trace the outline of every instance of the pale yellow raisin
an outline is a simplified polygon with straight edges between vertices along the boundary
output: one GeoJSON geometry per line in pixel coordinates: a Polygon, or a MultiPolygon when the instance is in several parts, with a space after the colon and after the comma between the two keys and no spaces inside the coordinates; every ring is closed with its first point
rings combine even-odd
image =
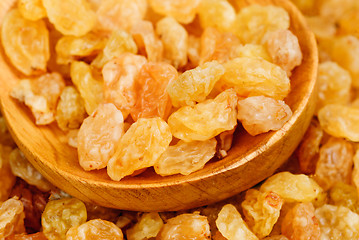
{"type": "Polygon", "coordinates": [[[84,104],[87,114],[91,114],[103,100],[103,81],[100,81],[94,78],[90,66],[84,62],[77,61],[73,61],[71,65],[71,77],[72,81],[80,93],[80,94],[84,101],[84,104]]]}
{"type": "Polygon", "coordinates": [[[318,220],[321,231],[321,239],[359,239],[359,215],[351,211],[347,208],[343,206],[337,206],[326,204],[320,207],[315,210],[315,216],[318,220]]]}
{"type": "Polygon", "coordinates": [[[25,233],[24,220],[25,216],[23,203],[15,198],[11,198],[0,204],[0,237],[1,239],[5,239],[11,235],[21,233],[25,233]]]}
{"type": "Polygon", "coordinates": [[[84,120],[79,130],[77,138],[79,162],[82,168],[87,171],[97,169],[101,169],[106,167],[108,162],[115,152],[120,140],[124,133],[123,125],[124,121],[122,113],[111,103],[100,104],[91,115],[84,120]]]}
{"type": "Polygon", "coordinates": [[[23,17],[30,20],[35,21],[36,21],[42,18],[46,17],[46,11],[43,5],[41,0],[18,0],[17,3],[18,8],[23,17]]]}
{"type": "Polygon", "coordinates": [[[187,70],[176,79],[174,81],[170,82],[167,88],[167,91],[171,98],[172,103],[175,107],[179,107],[188,105],[193,106],[198,102],[203,102],[212,90],[214,86],[224,73],[224,67],[216,61],[212,61],[204,64],[195,68],[196,69],[187,70]]]}
{"type": "Polygon", "coordinates": [[[50,123],[55,120],[56,107],[61,93],[65,86],[65,81],[59,73],[48,73],[34,79],[26,79],[20,80],[16,86],[12,90],[10,94],[13,98],[17,99],[22,102],[31,109],[33,116],[34,114],[35,120],[37,125],[45,125],[50,123]]]}
{"type": "Polygon", "coordinates": [[[340,138],[330,137],[328,141],[321,147],[319,153],[319,158],[316,167],[314,178],[319,185],[325,190],[327,190],[331,187],[337,182],[341,181],[346,183],[350,183],[351,179],[352,170],[353,164],[353,158],[354,152],[353,147],[350,142],[340,138]]]}
{"type": "Polygon", "coordinates": [[[198,65],[199,65],[200,59],[200,50],[201,46],[200,42],[200,38],[191,34],[189,34],[188,37],[188,44],[187,53],[189,64],[194,67],[198,65]]]}
{"type": "Polygon", "coordinates": [[[247,240],[257,240],[258,238],[248,227],[242,218],[242,217],[235,207],[231,204],[228,204],[223,206],[223,207],[218,214],[218,217],[216,221],[216,225],[219,230],[220,233],[228,240],[246,239],[247,240]]]}
{"type": "Polygon", "coordinates": [[[219,30],[224,31],[228,31],[232,26],[236,18],[236,13],[234,7],[226,0],[202,0],[198,8],[198,13],[200,21],[202,28],[213,27],[219,30]]]}
{"type": "Polygon", "coordinates": [[[284,101],[271,98],[263,96],[256,96],[250,97],[238,101],[238,113],[237,118],[242,124],[246,131],[253,136],[273,130],[277,130],[281,129],[286,122],[291,118],[292,112],[290,108],[284,101]]]}
{"type": "Polygon", "coordinates": [[[187,64],[188,35],[187,30],[172,17],[165,17],[156,23],[156,33],[160,38],[163,44],[164,50],[164,58],[170,62],[175,68],[181,67],[187,64]]]}
{"type": "Polygon", "coordinates": [[[132,174],[137,170],[153,166],[158,160],[161,155],[169,145],[172,139],[172,135],[169,127],[165,121],[158,117],[154,118],[141,118],[131,125],[130,127],[120,140],[115,153],[108,163],[107,172],[111,179],[118,181],[124,177],[132,174]]]}
{"type": "Polygon", "coordinates": [[[278,100],[283,100],[288,94],[290,90],[290,81],[285,71],[278,66],[263,59],[258,59],[244,57],[240,58],[236,58],[224,64],[225,69],[225,73],[215,87],[221,90],[233,87],[239,96],[245,97],[262,95],[264,96],[271,97],[278,100]]]}
{"type": "Polygon", "coordinates": [[[330,104],[341,104],[345,105],[349,103],[350,98],[351,84],[351,77],[348,71],[347,71],[341,67],[336,63],[331,61],[329,61],[319,64],[317,80],[318,92],[318,98],[316,106],[316,113],[324,106],[330,104]]]}
{"type": "Polygon", "coordinates": [[[126,231],[126,234],[127,240],[140,240],[153,238],[157,236],[160,230],[164,224],[163,221],[157,212],[152,212],[148,213],[144,213],[135,225],[126,231]]]}
{"type": "Polygon", "coordinates": [[[237,104],[237,96],[233,89],[228,89],[220,94],[214,99],[210,99],[193,106],[185,106],[180,108],[169,117],[168,123],[174,136],[187,142],[195,140],[203,141],[208,140],[225,131],[233,129],[237,124],[237,112],[236,108],[237,104]]]}
{"type": "Polygon", "coordinates": [[[49,42],[49,33],[43,20],[31,21],[23,18],[18,9],[13,9],[7,13],[2,22],[1,37],[3,46],[6,54],[9,58],[14,67],[26,75],[37,75],[46,72],[46,64],[50,57],[49,42]]]}
{"type": "Polygon", "coordinates": [[[96,17],[95,13],[91,8],[89,4],[86,0],[41,0],[46,10],[49,21],[53,24],[58,31],[65,35],[82,36],[89,32],[94,26],[96,22],[96,17]]]}
{"type": "Polygon", "coordinates": [[[308,176],[303,174],[293,174],[289,172],[280,172],[268,178],[260,187],[260,191],[267,192],[271,191],[276,193],[280,196],[286,201],[291,202],[299,201],[304,202],[309,202],[313,200],[323,191],[321,187],[312,179],[308,176]]]}
{"type": "Polygon", "coordinates": [[[328,133],[333,136],[340,138],[345,138],[351,141],[355,142],[359,141],[359,126],[357,123],[359,120],[359,109],[353,106],[347,106],[340,104],[328,104],[320,109],[318,113],[318,117],[320,124],[324,131],[328,133]]]}
{"type": "Polygon", "coordinates": [[[87,240],[92,239],[113,240],[123,240],[123,234],[120,228],[119,228],[113,223],[105,220],[99,219],[94,219],[82,224],[78,226],[75,226],[69,229],[66,234],[66,240],[87,240]]]}
{"type": "Polygon", "coordinates": [[[278,65],[284,70],[285,70],[288,76],[291,76],[291,72],[294,68],[302,63],[303,55],[299,44],[298,39],[290,30],[285,29],[281,29],[276,31],[271,32],[266,35],[265,44],[273,62],[278,65]]]}
{"type": "Polygon", "coordinates": [[[194,18],[197,11],[197,7],[198,7],[201,1],[199,0],[149,0],[149,3],[153,10],[161,15],[170,16],[174,18],[179,22],[183,24],[187,24],[193,21],[194,18]]]}
{"type": "Polygon", "coordinates": [[[106,0],[100,2],[97,9],[96,14],[98,18],[98,22],[99,24],[98,28],[109,31],[115,31],[121,29],[127,31],[129,31],[134,24],[143,19],[147,11],[147,0],[130,0],[132,1],[124,0],[106,0]]]}
{"type": "Polygon", "coordinates": [[[106,44],[108,39],[104,36],[99,33],[91,32],[81,37],[69,36],[64,36],[59,39],[56,44],[56,60],[57,64],[69,64],[73,60],[77,60],[84,57],[93,56],[97,54],[104,48],[106,44]]]}
{"type": "Polygon", "coordinates": [[[290,19],[288,14],[283,8],[272,5],[264,6],[254,4],[249,6],[242,8],[238,14],[236,19],[232,27],[232,31],[241,39],[243,43],[249,43],[262,44],[264,38],[267,33],[281,29],[288,29],[290,23],[290,19]]]}
{"type": "Polygon", "coordinates": [[[185,213],[169,219],[166,224],[164,224],[156,238],[158,240],[169,240],[186,239],[207,240],[211,239],[210,229],[207,218],[196,213],[185,213]]]}
{"type": "Polygon", "coordinates": [[[244,201],[241,204],[246,222],[251,230],[260,238],[262,238],[269,235],[274,225],[277,221],[279,217],[281,208],[283,203],[283,199],[275,192],[261,192],[255,189],[249,189],[246,193],[244,201]]]}
{"type": "Polygon", "coordinates": [[[66,86],[63,90],[60,96],[59,103],[58,101],[56,112],[56,120],[58,125],[61,129],[65,131],[71,129],[75,129],[79,128],[83,121],[86,116],[86,113],[83,100],[80,94],[75,87],[71,86],[66,86]]]}
{"type": "Polygon", "coordinates": [[[216,152],[217,141],[214,138],[206,141],[194,141],[188,142],[180,141],[175,145],[169,146],[166,150],[161,156],[158,161],[154,166],[156,173],[163,176],[177,174],[187,175],[198,170],[203,168],[208,161],[213,158],[216,152]]]}
{"type": "Polygon", "coordinates": [[[129,53],[124,53],[115,58],[111,60],[105,64],[102,70],[104,81],[104,101],[108,103],[113,103],[119,110],[120,108],[125,120],[133,107],[135,106],[136,102],[137,93],[136,92],[135,85],[136,79],[143,65],[147,62],[146,58],[142,56],[129,53]]]}
{"type": "Polygon", "coordinates": [[[261,58],[269,62],[272,62],[272,59],[268,51],[263,45],[257,44],[245,44],[237,49],[237,53],[238,57],[258,58],[261,58]]]}
{"type": "Polygon", "coordinates": [[[54,240],[65,239],[67,231],[72,227],[78,226],[86,222],[87,216],[86,208],[85,204],[81,201],[75,198],[65,198],[57,200],[52,200],[47,203],[41,217],[42,229],[43,232],[49,240],[54,240]]]}
{"type": "Polygon", "coordinates": [[[9,161],[12,173],[16,176],[21,178],[27,182],[28,184],[36,186],[38,189],[44,192],[48,192],[55,187],[45,179],[40,172],[37,171],[32,165],[25,157],[21,151],[17,148],[16,148],[10,153],[9,157],[9,161]]]}
{"type": "Polygon", "coordinates": [[[106,46],[104,47],[102,52],[95,58],[91,64],[91,66],[93,66],[99,69],[101,69],[107,62],[123,53],[127,52],[136,54],[138,49],[137,48],[136,44],[132,36],[128,33],[122,30],[117,30],[113,32],[112,33],[110,37],[107,41],[106,46]]]}
{"type": "Polygon", "coordinates": [[[359,198],[357,188],[353,185],[342,182],[336,182],[329,191],[329,202],[337,206],[344,206],[348,208],[352,211],[358,214],[359,214],[359,198]]]}

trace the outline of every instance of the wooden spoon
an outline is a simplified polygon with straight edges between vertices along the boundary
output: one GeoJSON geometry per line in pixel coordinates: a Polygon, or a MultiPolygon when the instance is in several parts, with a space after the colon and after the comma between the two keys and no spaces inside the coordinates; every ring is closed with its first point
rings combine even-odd
{"type": "MultiPolygon", "coordinates": [[[[3,52],[0,57],[0,68],[1,72],[0,89],[1,108],[13,138],[30,162],[51,182],[68,193],[84,201],[95,203],[103,206],[128,210],[145,211],[159,211],[187,209],[212,203],[232,196],[258,183],[275,172],[289,157],[293,152],[303,136],[310,122],[314,111],[315,97],[315,87],[318,59],[315,38],[308,28],[301,13],[287,0],[246,0],[241,5],[257,3],[265,5],[272,4],[280,6],[287,10],[291,18],[291,29],[298,38],[303,54],[303,63],[296,68],[291,78],[291,92],[285,100],[293,111],[293,116],[280,130],[253,137],[243,132],[236,133],[234,144],[227,157],[221,160],[208,163],[203,169],[187,176],[177,175],[165,177],[158,176],[151,169],[136,177],[128,177],[118,182],[112,181],[107,175],[106,170],[86,172],[79,166],[76,150],[68,146],[65,141],[65,134],[57,128],[56,124],[40,127],[36,126],[30,112],[21,104],[9,97],[9,92],[21,76],[9,63],[3,52]]],[[[15,0],[1,0],[0,5],[0,24],[6,12],[14,5],[15,0]]]]}

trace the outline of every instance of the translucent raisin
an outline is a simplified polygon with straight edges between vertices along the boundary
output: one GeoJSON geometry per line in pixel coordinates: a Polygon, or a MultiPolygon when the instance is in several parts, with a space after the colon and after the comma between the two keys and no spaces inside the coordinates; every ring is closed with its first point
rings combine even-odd
{"type": "Polygon", "coordinates": [[[41,219],[43,228],[43,232],[49,240],[65,239],[66,233],[71,227],[78,226],[86,222],[87,217],[86,208],[83,202],[75,198],[65,198],[58,200],[53,200],[48,202],[45,208],[41,219]]]}
{"type": "Polygon", "coordinates": [[[329,192],[329,202],[337,206],[344,206],[348,208],[352,211],[358,214],[359,214],[359,199],[358,192],[355,186],[342,182],[336,182],[332,187],[329,192]]]}
{"type": "Polygon", "coordinates": [[[284,218],[281,229],[282,229],[282,234],[286,236],[289,239],[300,239],[319,240],[321,236],[320,225],[319,227],[318,219],[315,217],[314,212],[315,210],[312,203],[298,203],[291,209],[287,213],[284,218]]]}
{"type": "Polygon", "coordinates": [[[107,167],[107,172],[111,179],[118,181],[127,175],[131,175],[134,171],[153,166],[158,160],[161,155],[169,145],[172,139],[172,135],[169,127],[165,121],[158,117],[156,118],[141,118],[131,125],[118,144],[117,149],[114,155],[110,160],[107,167]]]}
{"type": "Polygon", "coordinates": [[[24,212],[24,208],[22,203],[21,201],[16,199],[17,198],[11,198],[0,204],[0,238],[4,239],[12,234],[23,233],[25,232],[24,221],[25,216],[24,212]]]}
{"type": "Polygon", "coordinates": [[[158,161],[154,166],[156,173],[163,176],[176,174],[181,173],[179,174],[187,175],[193,172],[203,168],[206,163],[211,159],[212,159],[216,152],[217,141],[214,138],[206,141],[194,141],[188,142],[180,141],[175,145],[169,146],[166,150],[161,156],[158,161]]]}
{"type": "Polygon", "coordinates": [[[261,58],[269,62],[272,62],[272,59],[267,49],[263,45],[257,44],[245,44],[237,49],[237,53],[238,57],[258,58],[261,58]]]}
{"type": "Polygon", "coordinates": [[[261,185],[260,190],[262,192],[267,192],[271,191],[276,193],[280,196],[286,201],[291,202],[299,201],[300,202],[309,202],[313,200],[323,191],[321,187],[312,179],[308,176],[303,174],[294,174],[287,172],[280,172],[270,177],[261,185]]]}
{"type": "Polygon", "coordinates": [[[14,67],[26,75],[37,75],[46,72],[46,64],[50,57],[49,42],[49,33],[43,20],[31,21],[23,18],[18,9],[10,10],[3,19],[1,33],[2,43],[6,54],[9,58],[14,67]]]}
{"type": "Polygon", "coordinates": [[[207,217],[194,213],[185,213],[169,219],[166,224],[164,224],[159,233],[156,239],[161,240],[173,240],[177,239],[180,235],[182,239],[192,239],[205,240],[210,239],[211,235],[208,222],[207,217]]]}
{"type": "Polygon", "coordinates": [[[56,120],[58,125],[61,129],[65,131],[71,129],[75,129],[79,128],[83,121],[86,116],[86,113],[83,100],[80,94],[75,87],[71,86],[65,87],[60,96],[59,103],[58,101],[56,112],[56,120]]]}
{"type": "Polygon", "coordinates": [[[172,17],[165,17],[156,23],[156,32],[159,36],[163,44],[164,48],[164,58],[168,60],[176,68],[181,67],[187,64],[188,35],[187,30],[172,17]]]}
{"type": "Polygon", "coordinates": [[[184,106],[188,105],[192,106],[196,104],[196,102],[203,102],[210,93],[216,83],[221,77],[224,73],[224,67],[216,61],[212,61],[204,64],[193,69],[186,71],[177,78],[170,82],[167,88],[167,92],[171,98],[172,104],[176,107],[184,106]]]}
{"type": "Polygon", "coordinates": [[[351,178],[353,163],[353,158],[354,152],[352,144],[350,142],[343,139],[331,137],[320,149],[319,154],[319,158],[316,167],[315,175],[315,179],[320,185],[324,190],[327,190],[337,182],[340,181],[347,183],[351,182],[351,178]]]}
{"type": "Polygon", "coordinates": [[[242,124],[248,133],[254,136],[272,130],[278,130],[292,117],[292,112],[290,108],[284,101],[271,98],[263,96],[256,96],[254,97],[249,97],[238,101],[238,119],[242,124]]]}
{"type": "Polygon", "coordinates": [[[99,219],[94,219],[82,224],[78,226],[75,226],[69,229],[66,234],[66,240],[82,240],[93,239],[114,240],[123,240],[123,234],[120,228],[119,228],[113,223],[105,220],[99,219]]]}
{"type": "Polygon", "coordinates": [[[283,100],[288,94],[290,90],[290,81],[285,71],[278,66],[263,59],[258,59],[244,57],[240,58],[236,58],[224,64],[225,69],[225,73],[215,88],[219,88],[222,90],[231,87],[235,89],[238,95],[244,97],[265,95],[263,96],[271,97],[278,100],[283,100]]]}
{"type": "Polygon", "coordinates": [[[277,194],[273,192],[261,192],[255,189],[250,189],[246,191],[245,199],[241,204],[245,218],[245,221],[253,232],[260,238],[262,238],[269,235],[274,225],[277,221],[279,217],[281,208],[283,203],[283,199],[277,194]]]}
{"type": "Polygon", "coordinates": [[[113,103],[123,114],[126,119],[134,105],[135,107],[137,94],[135,88],[135,82],[142,67],[147,61],[145,57],[129,53],[124,53],[113,59],[104,65],[102,72],[104,80],[104,101],[108,103],[113,103]]]}
{"type": "Polygon", "coordinates": [[[185,106],[180,108],[169,117],[168,123],[174,136],[187,142],[195,140],[201,141],[208,140],[225,131],[233,129],[237,124],[237,112],[236,108],[237,104],[237,96],[233,89],[228,89],[220,94],[214,99],[210,99],[193,106],[185,106]]]}
{"type": "Polygon", "coordinates": [[[95,13],[91,8],[89,4],[86,0],[41,0],[46,10],[48,18],[58,31],[65,35],[83,36],[91,30],[94,26],[96,22],[96,17],[95,13]]]}
{"type": "Polygon", "coordinates": [[[42,18],[46,17],[46,12],[45,8],[44,8],[41,0],[18,0],[17,5],[19,10],[23,17],[27,19],[32,21],[36,21],[42,18]]]}
{"type": "Polygon", "coordinates": [[[148,239],[156,237],[164,224],[163,221],[157,212],[152,212],[150,213],[145,213],[143,214],[135,225],[126,231],[126,236],[128,240],[137,240],[148,239]]]}
{"type": "Polygon", "coordinates": [[[82,168],[87,171],[97,169],[101,169],[106,167],[109,160],[112,157],[121,138],[124,133],[123,124],[124,120],[121,111],[116,108],[112,103],[108,103],[106,104],[100,104],[90,116],[85,119],[80,128],[77,139],[78,145],[78,150],[79,162],[82,168]]]}

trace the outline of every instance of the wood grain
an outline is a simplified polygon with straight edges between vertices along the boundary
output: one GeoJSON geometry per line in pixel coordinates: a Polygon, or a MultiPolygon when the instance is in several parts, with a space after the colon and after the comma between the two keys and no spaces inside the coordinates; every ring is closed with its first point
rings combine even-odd
{"type": "MultiPolygon", "coordinates": [[[[227,157],[221,160],[209,163],[203,169],[188,176],[177,175],[165,177],[158,176],[150,170],[141,175],[116,182],[109,179],[105,170],[86,172],[82,170],[78,163],[76,150],[68,146],[65,142],[65,135],[54,124],[47,127],[36,127],[29,111],[21,104],[9,97],[9,91],[22,76],[13,68],[9,66],[9,62],[1,49],[0,62],[0,93],[2,113],[6,119],[12,135],[19,147],[34,166],[52,183],[70,194],[85,201],[108,207],[140,211],[159,211],[187,209],[215,202],[232,196],[256,184],[272,174],[285,162],[295,149],[308,126],[314,112],[315,96],[315,84],[318,58],[316,44],[313,34],[309,31],[300,12],[288,1],[282,0],[246,0],[240,5],[255,3],[280,5],[285,8],[291,16],[291,30],[298,36],[304,58],[302,64],[296,68],[292,77],[292,90],[286,101],[290,106],[294,113],[291,119],[278,131],[252,137],[239,130],[235,136],[235,142],[227,157]]],[[[6,12],[14,5],[14,0],[1,0],[0,5],[0,24],[6,12]]]]}

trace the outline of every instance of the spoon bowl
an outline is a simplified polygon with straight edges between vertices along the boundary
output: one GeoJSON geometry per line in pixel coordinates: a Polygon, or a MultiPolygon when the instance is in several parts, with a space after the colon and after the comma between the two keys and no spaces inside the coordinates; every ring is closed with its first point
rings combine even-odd
{"type": "MultiPolygon", "coordinates": [[[[295,69],[291,77],[291,92],[285,100],[293,112],[293,116],[281,129],[253,137],[241,130],[236,131],[232,148],[224,159],[207,163],[204,168],[187,176],[177,175],[162,177],[156,174],[150,169],[135,177],[127,177],[118,182],[110,180],[105,170],[101,170],[86,172],[79,166],[76,149],[67,145],[65,134],[54,124],[47,126],[36,126],[30,112],[20,103],[9,96],[9,92],[22,76],[10,64],[2,49],[0,56],[0,97],[2,113],[6,120],[11,134],[18,146],[33,165],[53,184],[71,195],[84,201],[93,203],[107,207],[139,211],[157,211],[180,210],[201,206],[225,199],[253,186],[274,173],[291,155],[303,136],[313,115],[315,102],[315,86],[318,60],[316,44],[314,36],[309,30],[302,15],[288,0],[243,0],[243,4],[271,4],[283,7],[289,13],[291,20],[290,30],[297,36],[303,53],[303,63],[295,69]]],[[[15,4],[15,0],[1,0],[0,5],[0,25],[6,12],[15,4]]]]}

